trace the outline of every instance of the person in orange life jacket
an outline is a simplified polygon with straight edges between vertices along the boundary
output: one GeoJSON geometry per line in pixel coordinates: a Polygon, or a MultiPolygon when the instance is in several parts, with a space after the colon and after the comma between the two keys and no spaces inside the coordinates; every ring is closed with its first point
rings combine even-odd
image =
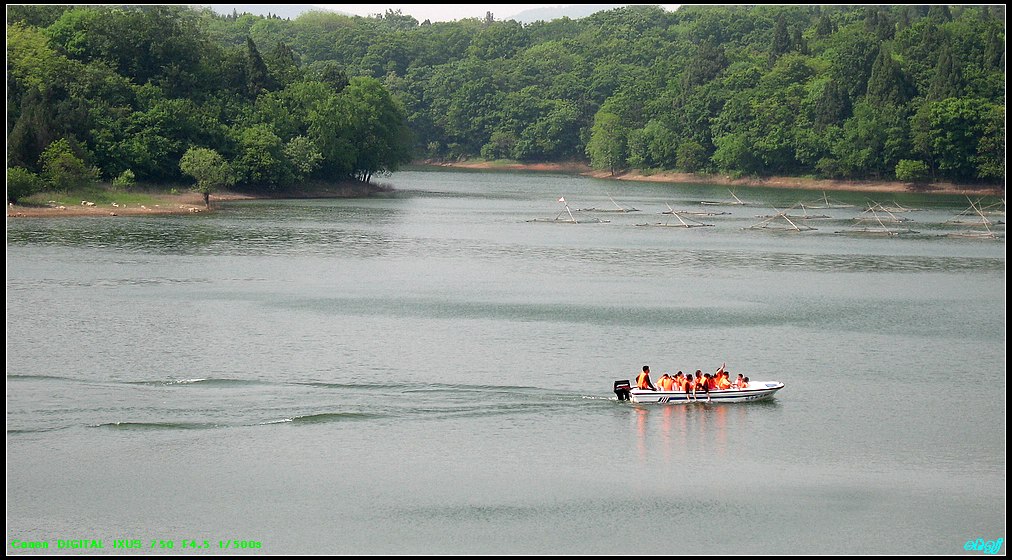
{"type": "Polygon", "coordinates": [[[705,382],[703,374],[698,368],[695,373],[695,379],[693,384],[692,393],[695,400],[698,400],[697,396],[697,392],[701,391],[705,391],[705,382]]]}
{"type": "Polygon", "coordinates": [[[670,374],[665,373],[661,379],[659,380],[658,385],[661,391],[671,391],[673,387],[674,383],[674,378],[669,375],[670,374]]]}
{"type": "Polygon", "coordinates": [[[716,386],[717,374],[707,374],[706,379],[707,377],[707,387],[708,391],[711,390],[716,390],[716,386]]]}
{"type": "Polygon", "coordinates": [[[742,388],[743,379],[743,375],[739,373],[736,379],[732,384],[732,387],[737,388],[742,388]]]}
{"type": "Polygon", "coordinates": [[[731,388],[731,383],[728,378],[728,372],[722,369],[720,376],[717,381],[717,390],[726,390],[731,388]]]}
{"type": "Polygon", "coordinates": [[[711,377],[709,388],[712,390],[716,390],[720,388],[719,385],[719,380],[724,374],[726,363],[722,363],[722,365],[715,372],[711,377]]]}
{"type": "Polygon", "coordinates": [[[749,384],[749,378],[745,376],[741,384],[741,388],[747,388],[749,384]]]}
{"type": "Polygon", "coordinates": [[[708,402],[710,399],[709,391],[710,389],[711,379],[710,374],[698,374],[703,376],[697,380],[697,391],[705,391],[708,402]]]}
{"type": "Polygon", "coordinates": [[[637,388],[642,389],[657,390],[651,382],[649,378],[649,366],[644,365],[641,372],[637,378],[637,388]]]}

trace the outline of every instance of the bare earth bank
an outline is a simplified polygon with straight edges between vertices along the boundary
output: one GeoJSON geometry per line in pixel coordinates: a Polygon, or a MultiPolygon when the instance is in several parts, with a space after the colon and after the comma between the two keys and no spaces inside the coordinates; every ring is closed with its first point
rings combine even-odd
{"type": "Polygon", "coordinates": [[[911,192],[924,193],[1005,196],[1001,185],[964,185],[942,182],[920,185],[895,181],[870,181],[840,180],[774,176],[762,178],[751,177],[733,178],[728,176],[670,172],[649,174],[634,171],[612,175],[606,171],[595,171],[583,162],[535,163],[530,164],[477,161],[465,161],[452,163],[435,163],[427,162],[420,164],[451,168],[502,170],[548,171],[575,173],[594,178],[631,181],[733,185],[731,186],[782,188],[821,191],[853,191],[873,193],[890,193],[911,192]]]}

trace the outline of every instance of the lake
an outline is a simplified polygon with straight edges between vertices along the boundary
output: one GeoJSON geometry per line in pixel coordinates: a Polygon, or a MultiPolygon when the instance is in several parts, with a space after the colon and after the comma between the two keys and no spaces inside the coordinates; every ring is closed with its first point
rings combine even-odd
{"type": "Polygon", "coordinates": [[[823,197],[821,192],[743,188],[732,193],[747,205],[699,204],[735,201],[722,186],[616,182],[557,174],[404,170],[382,180],[397,190],[371,198],[229,202],[210,214],[141,218],[7,219],[7,551],[27,554],[10,542],[47,542],[51,552],[100,540],[104,552],[327,554],[959,554],[968,540],[1005,538],[1006,474],[1005,241],[946,237],[965,227],[946,223],[970,206],[965,196],[827,194],[851,207],[803,210],[829,217],[802,221],[815,230],[752,229],[796,203],[823,197]],[[655,382],[663,372],[713,371],[725,361],[731,373],[787,385],[769,402],[714,405],[639,405],[617,401],[611,387],[649,364],[655,382]],[[909,222],[856,221],[873,202],[893,205],[909,222]],[[680,215],[711,226],[677,228],[668,208],[720,215],[680,215]]]}

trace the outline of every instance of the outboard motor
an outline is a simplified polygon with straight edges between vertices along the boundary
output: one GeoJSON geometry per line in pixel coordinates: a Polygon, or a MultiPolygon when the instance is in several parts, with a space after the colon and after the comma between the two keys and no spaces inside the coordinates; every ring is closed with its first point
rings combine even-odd
{"type": "Polygon", "coordinates": [[[614,391],[616,394],[619,401],[630,400],[630,392],[631,386],[629,380],[618,380],[614,382],[614,391]]]}

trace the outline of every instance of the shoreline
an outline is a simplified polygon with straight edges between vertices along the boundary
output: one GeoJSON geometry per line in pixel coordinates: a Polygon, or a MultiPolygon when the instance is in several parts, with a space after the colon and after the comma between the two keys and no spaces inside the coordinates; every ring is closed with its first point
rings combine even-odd
{"type": "Polygon", "coordinates": [[[843,180],[780,176],[732,178],[728,176],[673,172],[646,174],[636,170],[612,175],[606,171],[593,170],[590,166],[582,162],[536,163],[470,161],[443,163],[424,161],[413,164],[422,167],[457,168],[464,169],[533,171],[575,173],[588,177],[623,181],[710,184],[750,187],[759,187],[822,191],[847,191],[877,193],[908,193],[962,195],[989,195],[1002,197],[1004,192],[1000,185],[965,185],[943,182],[920,185],[896,181],[843,180]]]}
{"type": "MultiPolygon", "coordinates": [[[[596,171],[584,162],[526,163],[512,162],[467,161],[447,163],[424,161],[410,164],[416,167],[426,168],[565,173],[606,180],[692,184],[710,184],[743,187],[760,187],[820,191],[844,191],[874,193],[907,193],[1003,197],[1005,191],[998,185],[962,185],[943,182],[917,186],[897,181],[857,181],[775,176],[762,178],[749,177],[736,179],[728,176],[670,172],[649,174],[633,171],[612,175],[606,171],[596,171]]],[[[205,208],[202,197],[199,193],[188,191],[179,194],[151,193],[153,204],[89,203],[83,200],[80,205],[18,205],[8,204],[7,217],[118,217],[195,214],[213,212],[216,203],[240,200],[304,199],[317,198],[347,198],[367,196],[395,190],[390,186],[382,184],[327,183],[310,183],[300,190],[286,193],[282,196],[225,191],[211,194],[211,209],[205,208]]]]}
{"type": "Polygon", "coordinates": [[[202,195],[196,192],[188,191],[176,194],[162,193],[152,193],[148,196],[154,201],[150,204],[106,202],[102,203],[93,203],[83,199],[79,205],[62,205],[51,201],[48,205],[37,205],[7,204],[7,218],[58,217],[123,217],[194,214],[213,212],[217,203],[243,200],[301,199],[322,198],[351,198],[393,191],[391,186],[380,184],[372,184],[338,183],[334,184],[310,183],[299,191],[286,192],[283,196],[243,193],[228,191],[212,193],[210,197],[210,208],[205,207],[202,195]]]}

